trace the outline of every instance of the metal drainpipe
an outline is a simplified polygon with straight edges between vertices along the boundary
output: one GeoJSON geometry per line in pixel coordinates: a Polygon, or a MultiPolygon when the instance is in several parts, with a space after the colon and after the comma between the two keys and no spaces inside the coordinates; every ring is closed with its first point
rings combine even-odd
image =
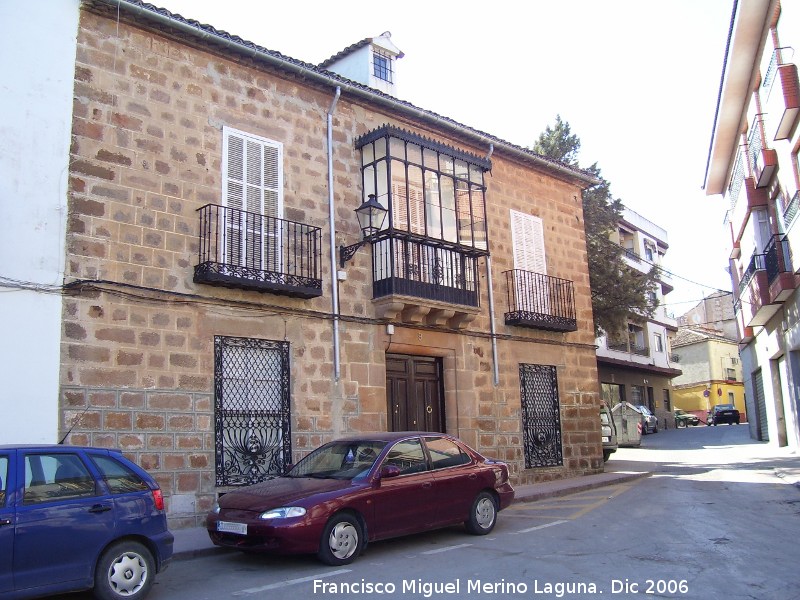
{"type": "Polygon", "coordinates": [[[334,376],[337,383],[340,378],[340,361],[339,310],[338,283],[338,269],[336,241],[334,198],[333,156],[332,117],[341,94],[341,87],[337,86],[333,100],[327,114],[327,145],[329,212],[330,238],[330,247],[332,298],[333,328],[334,360],[334,376]]]}
{"type": "Polygon", "coordinates": [[[493,362],[493,382],[495,386],[499,386],[498,357],[496,335],[494,313],[494,307],[493,286],[491,266],[491,257],[487,255],[486,260],[487,279],[490,319],[490,328],[493,362]]]}
{"type": "MultiPolygon", "coordinates": [[[[493,291],[493,283],[491,267],[491,258],[488,254],[486,257],[487,283],[489,304],[490,328],[490,332],[493,360],[493,382],[495,386],[499,386],[499,376],[498,357],[495,322],[495,309],[493,291]]],[[[489,160],[493,153],[494,145],[490,144],[486,159],[489,160]]]]}

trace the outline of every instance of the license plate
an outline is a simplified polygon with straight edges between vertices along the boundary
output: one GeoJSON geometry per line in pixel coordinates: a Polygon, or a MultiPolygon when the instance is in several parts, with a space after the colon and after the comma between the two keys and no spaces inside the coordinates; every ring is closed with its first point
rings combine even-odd
{"type": "Polygon", "coordinates": [[[610,437],[608,437],[604,436],[603,438],[602,436],[602,442],[610,442],[610,437]]]}
{"type": "Polygon", "coordinates": [[[233,533],[243,535],[247,535],[247,524],[241,523],[218,521],[217,524],[217,531],[222,532],[233,533]]]}

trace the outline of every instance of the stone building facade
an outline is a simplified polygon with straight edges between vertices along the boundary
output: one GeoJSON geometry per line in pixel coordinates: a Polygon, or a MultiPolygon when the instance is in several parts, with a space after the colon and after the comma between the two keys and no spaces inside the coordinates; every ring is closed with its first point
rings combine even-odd
{"type": "Polygon", "coordinates": [[[527,483],[602,471],[598,413],[599,393],[580,191],[594,182],[590,176],[316,66],[303,63],[134,0],[86,0],[81,7],[75,74],[60,382],[60,431],[71,442],[120,447],[154,475],[163,486],[173,527],[197,525],[220,491],[277,473],[322,442],[350,433],[400,428],[440,430],[458,436],[483,453],[509,462],[515,483],[527,483]],[[339,246],[352,247],[363,239],[354,212],[372,194],[390,212],[380,231],[342,265],[339,246]]]}

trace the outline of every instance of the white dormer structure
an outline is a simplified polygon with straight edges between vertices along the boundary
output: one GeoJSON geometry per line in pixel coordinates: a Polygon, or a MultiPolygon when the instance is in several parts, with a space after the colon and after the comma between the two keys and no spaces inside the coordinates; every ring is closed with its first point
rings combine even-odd
{"type": "Polygon", "coordinates": [[[320,67],[357,82],[393,96],[397,96],[397,60],[404,56],[403,52],[392,43],[390,31],[386,31],[379,36],[365,39],[348,47],[321,63],[320,67]]]}

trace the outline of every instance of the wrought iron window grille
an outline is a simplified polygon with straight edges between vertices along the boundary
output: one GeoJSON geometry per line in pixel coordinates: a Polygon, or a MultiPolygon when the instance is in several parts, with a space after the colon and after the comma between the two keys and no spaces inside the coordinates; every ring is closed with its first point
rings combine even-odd
{"type": "Polygon", "coordinates": [[[557,376],[556,366],[548,365],[520,364],[520,377],[523,429],[523,442],[526,468],[550,467],[563,465],[563,451],[557,376]]]}
{"type": "Polygon", "coordinates": [[[248,485],[262,481],[273,475],[283,474],[291,461],[290,401],[289,388],[289,343],[258,339],[216,336],[214,340],[215,358],[214,376],[215,460],[216,486],[248,485]]]}

